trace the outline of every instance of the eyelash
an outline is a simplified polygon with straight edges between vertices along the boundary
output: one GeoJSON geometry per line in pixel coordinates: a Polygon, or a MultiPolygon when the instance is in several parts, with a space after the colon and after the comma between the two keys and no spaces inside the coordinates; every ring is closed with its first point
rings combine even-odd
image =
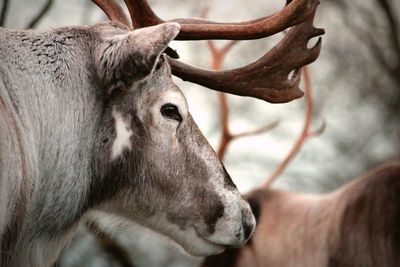
{"type": "Polygon", "coordinates": [[[171,103],[167,103],[162,106],[160,110],[161,113],[164,117],[175,120],[179,122],[182,122],[182,117],[177,106],[171,103]]]}

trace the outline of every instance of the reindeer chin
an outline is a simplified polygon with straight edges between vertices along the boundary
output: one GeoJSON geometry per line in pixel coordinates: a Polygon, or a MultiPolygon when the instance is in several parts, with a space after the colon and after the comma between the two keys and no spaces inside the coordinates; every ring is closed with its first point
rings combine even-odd
{"type": "Polygon", "coordinates": [[[196,247],[191,246],[188,248],[183,248],[186,252],[194,256],[203,257],[211,255],[215,255],[220,254],[224,252],[226,248],[225,246],[214,243],[199,235],[198,234],[199,241],[195,242],[200,245],[199,247],[196,243],[196,247]]]}

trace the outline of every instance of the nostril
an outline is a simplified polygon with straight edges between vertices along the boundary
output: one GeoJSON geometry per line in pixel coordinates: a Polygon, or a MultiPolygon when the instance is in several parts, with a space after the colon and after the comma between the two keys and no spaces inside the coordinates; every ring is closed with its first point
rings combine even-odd
{"type": "Polygon", "coordinates": [[[242,223],[244,239],[245,240],[247,241],[252,233],[253,231],[254,225],[252,221],[253,220],[250,220],[249,216],[245,216],[247,215],[242,211],[242,223]]]}
{"type": "Polygon", "coordinates": [[[243,226],[244,240],[248,240],[252,232],[253,227],[246,221],[248,220],[243,220],[242,224],[243,226]]]}

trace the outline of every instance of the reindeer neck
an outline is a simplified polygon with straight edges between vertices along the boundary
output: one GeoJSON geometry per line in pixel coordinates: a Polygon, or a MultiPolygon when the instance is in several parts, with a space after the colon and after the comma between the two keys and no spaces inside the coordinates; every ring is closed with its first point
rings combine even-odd
{"type": "Polygon", "coordinates": [[[16,164],[14,173],[9,173],[10,189],[21,199],[12,199],[9,204],[10,218],[17,218],[9,224],[8,245],[3,242],[2,246],[12,246],[24,249],[23,255],[36,254],[38,240],[43,239],[43,243],[56,244],[64,243],[56,233],[67,231],[75,224],[84,211],[85,197],[89,182],[93,143],[97,125],[101,112],[98,93],[89,83],[88,65],[90,54],[84,54],[85,49],[81,47],[79,42],[84,43],[85,36],[79,36],[80,31],[42,32],[0,30],[0,37],[0,64],[0,97],[1,105],[7,112],[7,121],[2,121],[5,125],[2,130],[13,141],[7,142],[14,145],[5,148],[9,159],[18,158],[9,162],[16,164]]]}

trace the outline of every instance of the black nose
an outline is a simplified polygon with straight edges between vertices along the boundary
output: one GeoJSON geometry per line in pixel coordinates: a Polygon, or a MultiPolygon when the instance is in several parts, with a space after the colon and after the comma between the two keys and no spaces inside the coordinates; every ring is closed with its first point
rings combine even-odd
{"type": "Polygon", "coordinates": [[[254,225],[252,221],[247,214],[247,217],[246,215],[242,210],[242,223],[244,239],[245,240],[247,241],[252,233],[253,231],[254,225]]]}

